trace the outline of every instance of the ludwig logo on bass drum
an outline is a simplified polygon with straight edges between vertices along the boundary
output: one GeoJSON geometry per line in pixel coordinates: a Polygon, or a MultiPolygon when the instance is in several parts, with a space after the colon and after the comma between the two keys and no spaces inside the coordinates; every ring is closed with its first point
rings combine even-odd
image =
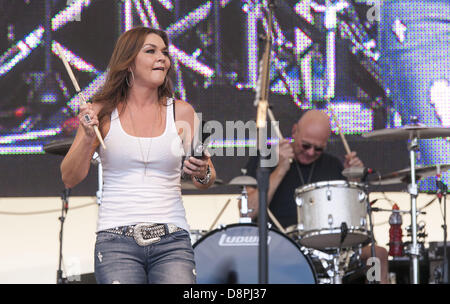
{"type": "MultiPolygon", "coordinates": [[[[258,246],[259,244],[259,236],[253,235],[244,236],[240,235],[234,236],[227,236],[226,234],[222,234],[219,241],[219,246],[258,246]]],[[[268,245],[270,242],[271,238],[272,237],[268,236],[267,241],[268,245]]]]}

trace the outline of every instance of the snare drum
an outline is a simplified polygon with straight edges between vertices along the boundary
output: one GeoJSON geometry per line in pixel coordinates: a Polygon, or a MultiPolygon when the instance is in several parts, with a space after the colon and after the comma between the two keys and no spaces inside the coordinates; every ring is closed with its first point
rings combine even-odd
{"type": "Polygon", "coordinates": [[[362,184],[354,182],[340,181],[328,181],[310,184],[297,188],[295,192],[295,201],[297,205],[297,209],[298,223],[296,228],[300,244],[307,247],[319,249],[340,248],[346,248],[353,247],[365,242],[369,239],[366,216],[367,215],[366,196],[362,184]]]}
{"type": "MultiPolygon", "coordinates": [[[[210,232],[194,244],[194,249],[197,277],[197,283],[204,284],[254,284],[258,283],[258,265],[259,233],[258,226],[251,224],[233,224],[210,232]]],[[[268,228],[268,283],[316,284],[316,274],[308,257],[302,253],[299,246],[291,239],[277,231],[268,228]]]]}

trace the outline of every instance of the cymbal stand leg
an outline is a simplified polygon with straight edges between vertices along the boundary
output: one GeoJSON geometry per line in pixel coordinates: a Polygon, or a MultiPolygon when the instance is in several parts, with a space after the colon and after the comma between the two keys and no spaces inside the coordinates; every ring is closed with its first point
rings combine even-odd
{"type": "Polygon", "coordinates": [[[415,167],[416,159],[416,151],[418,148],[418,143],[416,135],[411,140],[411,142],[409,147],[410,153],[411,179],[411,183],[408,188],[411,200],[411,232],[412,242],[410,246],[409,250],[411,265],[411,270],[410,275],[412,278],[412,284],[419,284],[419,248],[417,244],[417,205],[418,187],[416,181],[415,167]]]}
{"type": "Polygon", "coordinates": [[[61,215],[59,218],[60,222],[59,243],[59,257],[57,275],[57,284],[64,284],[68,282],[67,278],[63,278],[62,263],[63,257],[62,253],[63,245],[63,229],[66,213],[67,215],[68,209],[68,200],[70,193],[71,188],[65,188],[62,193],[61,196],[62,202],[61,215]]]}

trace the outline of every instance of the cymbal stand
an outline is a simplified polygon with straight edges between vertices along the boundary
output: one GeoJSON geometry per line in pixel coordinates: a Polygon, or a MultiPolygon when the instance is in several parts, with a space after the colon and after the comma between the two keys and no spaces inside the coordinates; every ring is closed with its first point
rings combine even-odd
{"type": "Polygon", "coordinates": [[[65,188],[62,193],[61,196],[62,202],[61,215],[59,218],[61,224],[60,225],[59,242],[60,240],[59,253],[59,260],[57,274],[57,284],[63,284],[67,283],[67,279],[63,278],[62,271],[62,259],[63,259],[62,255],[63,233],[63,227],[65,219],[65,215],[67,214],[68,210],[68,198],[70,194],[70,188],[65,188]]]}
{"type": "Polygon", "coordinates": [[[444,222],[442,226],[444,239],[443,244],[443,260],[442,269],[443,273],[442,278],[442,283],[447,284],[449,283],[449,268],[447,252],[447,227],[446,220],[447,216],[446,207],[446,200],[448,189],[447,185],[441,180],[440,166],[438,164],[438,171],[436,184],[438,188],[438,197],[440,205],[444,197],[444,203],[443,220],[444,222]]]}
{"type": "Polygon", "coordinates": [[[419,259],[420,249],[417,242],[417,204],[418,188],[416,180],[416,174],[415,170],[416,160],[416,152],[418,149],[418,138],[415,132],[411,137],[411,141],[408,147],[410,154],[411,178],[411,183],[408,187],[408,191],[410,195],[411,203],[411,235],[412,241],[408,251],[410,256],[411,265],[410,274],[413,284],[419,284],[419,259]]]}

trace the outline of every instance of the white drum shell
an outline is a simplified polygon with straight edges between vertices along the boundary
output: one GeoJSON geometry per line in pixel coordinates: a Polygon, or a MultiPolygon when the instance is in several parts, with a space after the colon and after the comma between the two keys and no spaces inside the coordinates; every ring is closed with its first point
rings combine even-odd
{"type": "Polygon", "coordinates": [[[301,244],[307,247],[315,248],[319,249],[344,247],[353,247],[367,240],[368,239],[366,218],[367,214],[366,195],[362,184],[353,182],[341,181],[328,181],[310,184],[296,189],[295,194],[295,199],[297,206],[297,211],[298,223],[297,228],[301,244]],[[341,227],[342,223],[346,223],[347,229],[347,233],[343,243],[341,243],[341,227]]]}

